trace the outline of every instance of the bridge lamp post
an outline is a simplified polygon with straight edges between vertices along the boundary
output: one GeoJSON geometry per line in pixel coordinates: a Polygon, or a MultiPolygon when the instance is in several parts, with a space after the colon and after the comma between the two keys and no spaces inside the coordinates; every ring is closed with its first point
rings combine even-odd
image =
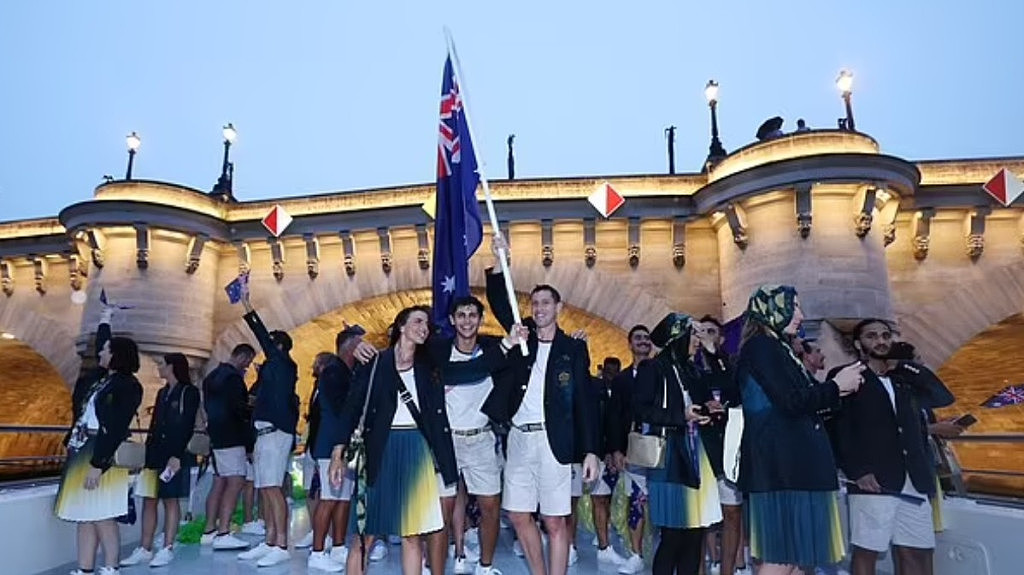
{"type": "Polygon", "coordinates": [[[856,132],[851,102],[853,78],[852,73],[846,70],[842,70],[839,75],[836,81],[837,88],[840,90],[841,96],[845,104],[846,117],[839,120],[839,128],[856,132]]]}
{"type": "Polygon", "coordinates": [[[135,131],[132,131],[126,138],[126,143],[128,151],[128,161],[125,179],[127,180],[131,180],[135,155],[141,144],[141,139],[135,131]]]}
{"type": "Polygon", "coordinates": [[[708,102],[711,120],[711,140],[709,148],[709,154],[706,163],[706,167],[716,163],[727,155],[726,151],[720,142],[717,121],[717,107],[719,84],[714,80],[709,80],[704,90],[704,95],[708,102]]]}
{"type": "Polygon", "coordinates": [[[213,190],[212,195],[216,196],[225,201],[233,201],[232,185],[233,173],[233,163],[229,161],[229,155],[231,146],[237,138],[237,133],[232,123],[229,123],[222,128],[224,150],[221,174],[213,190]]]}

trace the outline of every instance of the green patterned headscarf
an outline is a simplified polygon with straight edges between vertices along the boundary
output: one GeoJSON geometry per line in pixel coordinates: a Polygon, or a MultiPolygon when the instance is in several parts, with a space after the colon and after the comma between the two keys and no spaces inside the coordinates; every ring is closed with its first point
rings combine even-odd
{"type": "Polygon", "coordinates": [[[693,319],[688,315],[677,312],[671,312],[662,319],[650,332],[650,338],[653,344],[660,348],[664,348],[674,341],[684,336],[689,337],[693,319]]]}
{"type": "Polygon", "coordinates": [[[754,292],[749,300],[747,312],[749,317],[765,325],[778,336],[783,336],[783,330],[791,323],[795,312],[797,291],[792,286],[780,285],[763,285],[754,292]]]}

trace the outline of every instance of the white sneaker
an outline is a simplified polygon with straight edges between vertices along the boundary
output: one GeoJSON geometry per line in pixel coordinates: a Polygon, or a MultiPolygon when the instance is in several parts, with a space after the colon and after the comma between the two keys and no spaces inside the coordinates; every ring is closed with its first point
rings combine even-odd
{"type": "Polygon", "coordinates": [[[503,575],[501,571],[491,566],[484,567],[478,564],[475,569],[474,575],[503,575]]]}
{"type": "Polygon", "coordinates": [[[241,553],[238,555],[238,559],[243,561],[254,560],[258,560],[270,552],[273,548],[266,544],[265,542],[261,542],[258,546],[241,553]]]}
{"type": "Polygon", "coordinates": [[[200,540],[200,546],[208,546],[212,544],[216,538],[217,534],[216,530],[209,533],[202,533],[200,540]]]}
{"type": "MultiPolygon", "coordinates": [[[[463,551],[464,559],[470,563],[475,563],[479,561],[479,553],[470,546],[467,540],[463,546],[463,551]]],[[[455,558],[456,549],[454,544],[449,546],[449,558],[455,558]]]]}
{"type": "Polygon", "coordinates": [[[479,528],[473,528],[466,531],[464,538],[465,543],[478,547],[480,545],[479,536],[479,528]]]}
{"type": "Polygon", "coordinates": [[[568,566],[572,566],[576,564],[579,560],[578,551],[574,545],[570,547],[568,561],[568,566]]]}
{"type": "Polygon", "coordinates": [[[295,543],[294,546],[297,549],[301,549],[308,548],[312,547],[313,543],[313,531],[311,530],[302,538],[295,543]]]}
{"type": "Polygon", "coordinates": [[[149,566],[154,568],[166,566],[173,560],[174,556],[172,548],[166,547],[162,547],[153,557],[149,564],[149,566]]]}
{"type": "Polygon", "coordinates": [[[249,522],[242,525],[241,531],[243,534],[256,535],[265,535],[265,523],[261,520],[254,520],[256,521],[249,522]]]}
{"type": "Polygon", "coordinates": [[[222,535],[216,536],[213,541],[212,546],[213,550],[240,550],[249,548],[249,543],[236,537],[229,533],[222,535]]]}
{"type": "Polygon", "coordinates": [[[383,559],[387,557],[388,551],[387,543],[379,539],[374,542],[369,554],[369,561],[376,562],[382,561],[383,559]]]}
{"type": "Polygon", "coordinates": [[[709,575],[721,575],[721,566],[720,562],[711,562],[709,569],[709,575]]]}
{"type": "Polygon", "coordinates": [[[749,565],[746,566],[742,568],[737,568],[735,572],[736,575],[753,575],[753,571],[749,565]]]}
{"type": "Polygon", "coordinates": [[[317,570],[329,572],[339,572],[345,569],[344,563],[338,563],[326,552],[322,551],[320,552],[311,552],[307,561],[307,568],[310,570],[317,570]]]}
{"type": "Polygon", "coordinates": [[[119,575],[120,572],[118,568],[114,567],[101,566],[94,572],[98,575],[119,575]]]}
{"type": "Polygon", "coordinates": [[[604,549],[599,549],[597,553],[597,558],[599,562],[603,562],[610,563],[614,565],[622,565],[625,561],[625,559],[617,553],[611,545],[610,545],[604,549]]]}
{"type": "Polygon", "coordinates": [[[137,547],[129,556],[119,562],[120,566],[134,566],[151,560],[154,556],[153,552],[147,550],[142,547],[137,547]]]}
{"type": "Polygon", "coordinates": [[[520,542],[516,539],[513,544],[513,553],[518,557],[524,557],[525,555],[520,542]]]}
{"type": "Polygon", "coordinates": [[[333,548],[334,547],[333,542],[332,536],[329,534],[325,536],[325,541],[324,548],[325,550],[329,550],[333,548]]]}
{"type": "Polygon", "coordinates": [[[332,547],[329,553],[331,559],[336,562],[344,566],[347,564],[347,560],[349,551],[346,546],[340,545],[341,546],[332,547]]]}
{"type": "Polygon", "coordinates": [[[474,573],[474,569],[472,564],[465,558],[457,557],[454,561],[454,567],[453,571],[455,575],[470,575],[474,573]]]}
{"type": "Polygon", "coordinates": [[[267,553],[257,562],[257,567],[266,567],[276,565],[290,560],[291,556],[287,550],[275,546],[267,553]]]}
{"type": "Polygon", "coordinates": [[[643,559],[639,554],[633,554],[620,564],[618,569],[618,573],[626,575],[631,575],[642,572],[645,566],[643,559]]]}

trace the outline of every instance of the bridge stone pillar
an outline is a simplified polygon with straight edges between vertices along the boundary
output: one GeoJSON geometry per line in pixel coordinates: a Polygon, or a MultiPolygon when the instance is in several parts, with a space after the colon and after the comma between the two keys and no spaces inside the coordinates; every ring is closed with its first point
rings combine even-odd
{"type": "Polygon", "coordinates": [[[721,291],[725,318],[733,318],[743,313],[752,291],[762,284],[787,284],[796,286],[809,326],[819,331],[824,319],[844,327],[851,321],[868,316],[894,318],[884,247],[885,226],[879,214],[894,210],[900,195],[911,195],[919,177],[915,167],[900,160],[877,154],[877,145],[869,137],[849,132],[813,132],[752,145],[723,160],[712,172],[704,201],[716,232],[719,246],[721,291]]]}

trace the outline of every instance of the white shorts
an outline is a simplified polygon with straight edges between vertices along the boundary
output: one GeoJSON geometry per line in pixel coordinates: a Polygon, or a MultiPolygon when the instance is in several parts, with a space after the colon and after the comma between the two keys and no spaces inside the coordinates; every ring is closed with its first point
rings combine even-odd
{"type": "Polygon", "coordinates": [[[508,436],[508,455],[505,468],[503,501],[502,506],[505,511],[531,513],[537,511],[546,516],[568,516],[571,511],[571,465],[558,462],[551,450],[548,441],[546,431],[525,432],[513,427],[508,436]]]}
{"type": "Polygon", "coordinates": [[[245,448],[241,446],[213,450],[213,466],[215,475],[222,477],[246,476],[250,465],[246,455],[245,448]]]}
{"type": "MultiPolygon", "coordinates": [[[[599,462],[598,477],[593,483],[589,484],[588,494],[595,496],[611,496],[611,486],[605,481],[604,476],[606,469],[604,462],[599,462]]],[[[571,497],[577,498],[582,496],[584,489],[582,464],[572,464],[572,473],[571,497]]]]}
{"type": "MultiPolygon", "coordinates": [[[[497,453],[495,434],[491,431],[486,431],[470,436],[459,435],[452,432],[452,437],[458,472],[466,485],[467,492],[472,495],[483,496],[493,496],[501,494],[501,467],[497,453]]],[[[457,490],[457,483],[447,487],[442,482],[440,486],[442,497],[455,497],[457,490]]]]}
{"type": "Polygon", "coordinates": [[[718,489],[720,504],[726,506],[741,506],[743,503],[743,494],[734,483],[723,478],[717,480],[718,489]]]}
{"type": "MultiPolygon", "coordinates": [[[[255,488],[281,487],[288,468],[294,435],[278,430],[257,436],[254,452],[254,482],[255,488]]],[[[257,430],[268,428],[271,424],[258,420],[255,424],[257,430]]]]}
{"type": "Polygon", "coordinates": [[[850,514],[850,541],[852,545],[876,552],[883,552],[889,549],[890,543],[900,546],[922,549],[935,549],[935,539],[932,510],[926,496],[916,491],[907,477],[903,493],[920,497],[925,501],[919,505],[890,495],[862,494],[849,494],[848,499],[850,514]]]}
{"type": "Polygon", "coordinates": [[[318,474],[318,460],[314,459],[307,450],[300,459],[302,470],[302,481],[303,489],[308,493],[312,486],[314,476],[318,474]]]}
{"type": "Polygon", "coordinates": [[[345,476],[340,487],[334,488],[330,481],[329,469],[331,459],[316,459],[320,483],[320,499],[332,501],[350,501],[353,493],[356,479],[354,471],[350,469],[346,466],[345,476]]]}

